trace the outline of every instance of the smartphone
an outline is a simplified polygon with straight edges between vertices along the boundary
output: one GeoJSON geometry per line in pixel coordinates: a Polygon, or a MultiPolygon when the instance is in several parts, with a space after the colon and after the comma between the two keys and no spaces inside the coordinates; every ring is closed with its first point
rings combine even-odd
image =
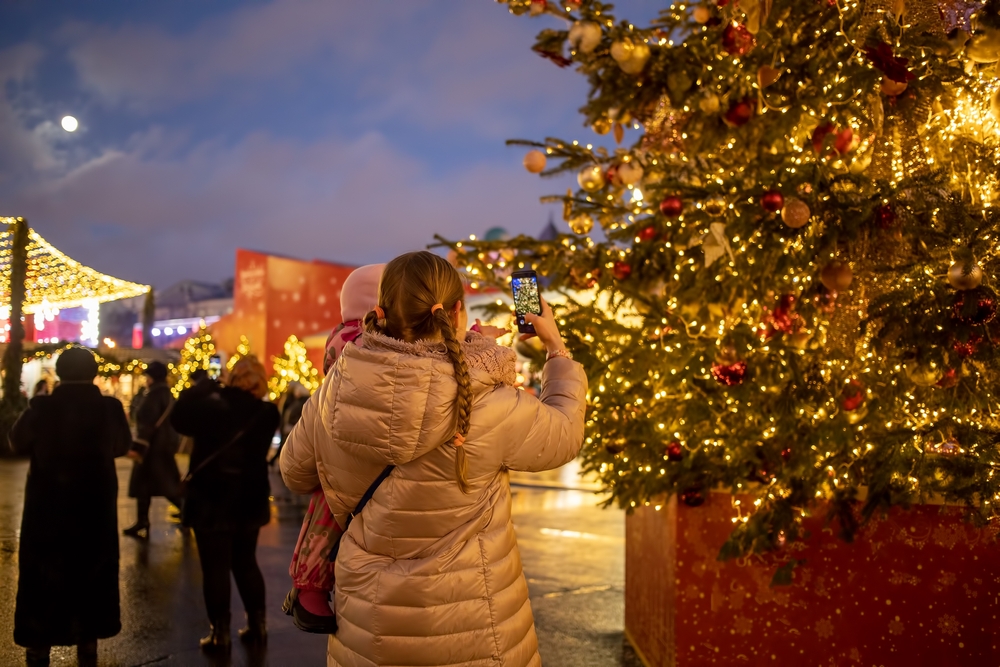
{"type": "Polygon", "coordinates": [[[535,334],[535,329],[531,324],[525,321],[525,315],[529,313],[540,315],[542,311],[540,297],[538,289],[538,281],[536,272],[532,270],[515,271],[511,277],[512,292],[515,308],[515,316],[519,332],[524,333],[535,334]]]}
{"type": "Polygon", "coordinates": [[[207,372],[210,379],[217,380],[220,378],[222,369],[221,357],[218,355],[214,355],[210,357],[207,372]]]}

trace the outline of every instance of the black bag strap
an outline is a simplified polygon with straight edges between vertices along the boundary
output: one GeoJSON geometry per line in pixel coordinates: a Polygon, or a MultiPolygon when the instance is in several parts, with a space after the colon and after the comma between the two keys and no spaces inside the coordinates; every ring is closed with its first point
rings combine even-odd
{"type": "Polygon", "coordinates": [[[253,424],[257,422],[262,413],[259,412],[225,444],[207,457],[196,467],[188,472],[182,480],[182,484],[187,485],[196,474],[202,470],[223,453],[243,437],[253,424]]]}
{"type": "Polygon", "coordinates": [[[335,562],[339,551],[341,541],[354,517],[360,514],[371,499],[384,480],[391,474],[395,467],[394,465],[388,465],[372,483],[361,498],[353,512],[348,515],[341,538],[334,545],[328,558],[329,562],[335,562]]]}

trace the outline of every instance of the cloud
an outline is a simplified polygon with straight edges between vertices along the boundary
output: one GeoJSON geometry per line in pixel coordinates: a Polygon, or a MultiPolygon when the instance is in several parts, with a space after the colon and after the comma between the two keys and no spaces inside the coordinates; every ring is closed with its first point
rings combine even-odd
{"type": "MultiPolygon", "coordinates": [[[[49,48],[68,58],[98,133],[74,137],[72,153],[53,120],[35,121],[42,103],[20,109],[0,92],[0,193],[7,211],[26,216],[42,235],[76,259],[107,273],[163,287],[182,278],[220,279],[231,274],[236,246],[358,264],[386,260],[397,254],[425,246],[436,232],[455,239],[500,225],[514,232],[538,232],[548,213],[537,204],[539,194],[564,191],[566,185],[541,182],[519,167],[520,152],[502,153],[502,140],[510,136],[542,136],[571,117],[586,88],[581,77],[540,60],[528,49],[539,24],[507,16],[502,8],[486,3],[377,0],[351,4],[301,0],[275,0],[208,17],[181,31],[135,22],[117,26],[77,21],[55,31],[49,48]],[[224,129],[205,120],[206,114],[226,120],[224,129]],[[298,118],[306,119],[310,129],[297,131],[298,118]]],[[[1,58],[0,80],[31,82],[44,54],[38,46],[21,45],[16,58],[1,58]]]]}
{"type": "Polygon", "coordinates": [[[538,114],[565,109],[561,93],[578,98],[583,91],[581,79],[543,63],[528,49],[535,29],[495,7],[473,7],[468,3],[380,0],[349,5],[311,0],[275,0],[267,4],[247,6],[227,14],[210,18],[184,33],[171,33],[158,26],[129,24],[113,27],[78,24],[63,29],[69,55],[84,87],[94,92],[107,104],[150,114],[205,98],[215,98],[220,103],[261,93],[278,95],[274,102],[281,104],[280,92],[303,87],[329,88],[342,98],[354,98],[363,105],[356,118],[369,123],[394,118],[429,129],[458,124],[488,136],[506,136],[525,116],[513,112],[512,106],[534,98],[538,114]]]}
{"type": "Polygon", "coordinates": [[[352,139],[331,136],[309,145],[258,133],[229,148],[214,142],[203,142],[181,158],[159,153],[156,145],[170,146],[170,137],[164,136],[159,143],[147,137],[134,142],[141,150],[110,152],[63,177],[14,196],[10,201],[45,237],[80,261],[115,275],[161,285],[183,277],[220,278],[230,275],[235,247],[247,247],[305,258],[326,258],[348,263],[383,261],[405,251],[424,247],[436,232],[456,239],[495,226],[533,233],[539,231],[544,221],[536,196],[550,189],[517,168],[474,162],[438,172],[422,161],[401,153],[381,134],[371,133],[352,139]]]}

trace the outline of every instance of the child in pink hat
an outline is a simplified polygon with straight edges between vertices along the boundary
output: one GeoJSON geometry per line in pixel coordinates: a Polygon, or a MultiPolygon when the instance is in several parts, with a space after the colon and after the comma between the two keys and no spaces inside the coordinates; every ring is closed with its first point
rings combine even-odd
{"type": "MultiPolygon", "coordinates": [[[[289,571],[294,587],[286,597],[283,609],[293,620],[298,629],[327,635],[335,631],[335,616],[329,605],[330,594],[334,585],[334,563],[329,561],[329,553],[342,535],[342,530],[331,513],[322,490],[316,490],[311,498],[294,551],[289,571]]],[[[340,295],[342,322],[330,335],[327,341],[323,367],[326,375],[349,343],[360,344],[363,327],[362,318],[377,304],[379,282],[385,264],[376,264],[361,267],[352,272],[345,281],[340,295]]]]}

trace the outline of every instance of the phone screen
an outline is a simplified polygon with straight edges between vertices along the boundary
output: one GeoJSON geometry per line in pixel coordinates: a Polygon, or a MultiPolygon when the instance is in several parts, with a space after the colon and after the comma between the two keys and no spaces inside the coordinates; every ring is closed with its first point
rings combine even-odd
{"type": "Polygon", "coordinates": [[[219,355],[214,355],[209,359],[209,363],[207,371],[209,377],[213,380],[218,380],[221,374],[222,367],[221,358],[219,355]]]}
{"type": "Polygon", "coordinates": [[[533,271],[519,271],[512,274],[512,291],[515,308],[515,315],[519,332],[524,333],[535,333],[534,327],[525,321],[524,315],[528,313],[541,314],[541,303],[538,288],[537,274],[533,271]]]}

